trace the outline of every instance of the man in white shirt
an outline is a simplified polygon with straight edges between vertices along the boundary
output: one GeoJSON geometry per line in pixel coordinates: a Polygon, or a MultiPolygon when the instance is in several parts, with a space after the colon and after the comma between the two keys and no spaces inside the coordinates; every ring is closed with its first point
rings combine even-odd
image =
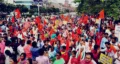
{"type": "Polygon", "coordinates": [[[19,54],[20,56],[22,52],[23,54],[24,52],[24,42],[26,41],[22,40],[21,40],[20,44],[17,48],[17,50],[19,54]]]}

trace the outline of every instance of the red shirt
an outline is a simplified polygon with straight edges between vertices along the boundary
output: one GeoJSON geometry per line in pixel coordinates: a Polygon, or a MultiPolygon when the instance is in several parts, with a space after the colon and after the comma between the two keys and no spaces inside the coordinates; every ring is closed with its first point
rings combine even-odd
{"type": "Polygon", "coordinates": [[[65,61],[65,63],[67,63],[69,59],[68,53],[66,52],[62,52],[62,57],[65,61]]]}
{"type": "Polygon", "coordinates": [[[78,59],[73,57],[71,59],[71,64],[78,64],[78,59]]]}
{"type": "Polygon", "coordinates": [[[100,32],[96,33],[97,35],[96,39],[96,43],[99,47],[102,39],[102,33],[98,33],[100,32]]]}
{"type": "Polygon", "coordinates": [[[79,63],[82,64],[94,64],[92,61],[88,63],[85,62],[85,60],[83,60],[79,63]]]}
{"type": "Polygon", "coordinates": [[[96,62],[99,58],[99,53],[96,52],[98,51],[92,50],[92,52],[94,60],[96,60],[96,62]]]}
{"type": "Polygon", "coordinates": [[[26,56],[27,58],[31,58],[32,56],[32,54],[30,50],[31,49],[31,45],[28,45],[24,47],[24,51],[26,54],[26,56]]]}

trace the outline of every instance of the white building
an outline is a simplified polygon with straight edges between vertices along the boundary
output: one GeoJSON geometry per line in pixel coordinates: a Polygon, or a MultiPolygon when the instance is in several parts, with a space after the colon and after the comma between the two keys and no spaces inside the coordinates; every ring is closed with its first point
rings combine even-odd
{"type": "Polygon", "coordinates": [[[34,0],[14,0],[15,5],[25,5],[29,6],[32,5],[33,1],[34,0]]]}
{"type": "Polygon", "coordinates": [[[4,3],[7,3],[14,4],[14,0],[4,0],[4,3]]]}

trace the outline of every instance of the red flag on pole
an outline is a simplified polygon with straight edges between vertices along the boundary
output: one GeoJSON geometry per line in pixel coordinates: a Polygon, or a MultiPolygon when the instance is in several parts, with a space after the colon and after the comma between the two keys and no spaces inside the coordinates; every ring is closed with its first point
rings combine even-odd
{"type": "Polygon", "coordinates": [[[101,10],[99,13],[99,18],[104,19],[104,10],[101,10]]]}
{"type": "Polygon", "coordinates": [[[15,12],[15,16],[16,18],[20,18],[21,17],[21,13],[19,9],[17,9],[13,12],[15,12]]]}

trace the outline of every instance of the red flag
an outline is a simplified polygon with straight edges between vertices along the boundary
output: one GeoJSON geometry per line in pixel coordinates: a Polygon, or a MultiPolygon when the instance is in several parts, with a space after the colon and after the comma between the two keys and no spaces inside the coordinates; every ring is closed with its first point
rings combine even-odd
{"type": "Polygon", "coordinates": [[[14,15],[11,20],[12,23],[16,22],[15,21],[14,15]]]}
{"type": "Polygon", "coordinates": [[[48,24],[47,23],[45,19],[44,21],[44,25],[48,24]]]}
{"type": "Polygon", "coordinates": [[[22,31],[22,38],[25,39],[25,37],[22,31]]]}
{"type": "Polygon", "coordinates": [[[38,17],[35,18],[35,23],[38,24],[41,22],[41,19],[38,17]]]}
{"type": "Polygon", "coordinates": [[[63,14],[60,16],[62,20],[63,18],[64,20],[64,15],[63,14]]]}
{"type": "Polygon", "coordinates": [[[99,18],[104,19],[104,10],[101,10],[99,13],[99,18]]]}
{"type": "Polygon", "coordinates": [[[43,33],[41,36],[40,36],[42,40],[45,40],[45,37],[43,33]]]}
{"type": "Polygon", "coordinates": [[[40,32],[41,30],[42,32],[43,26],[42,24],[38,24],[38,28],[40,32]]]}
{"type": "Polygon", "coordinates": [[[15,16],[16,18],[20,18],[21,17],[21,13],[19,9],[17,9],[13,12],[15,12],[15,16]]]}
{"type": "Polygon", "coordinates": [[[84,16],[82,22],[85,24],[89,23],[87,22],[88,20],[88,16],[86,16],[88,15],[84,16]]]}
{"type": "Polygon", "coordinates": [[[81,34],[82,33],[80,28],[79,27],[76,31],[77,34],[81,34]]]}
{"type": "Polygon", "coordinates": [[[67,16],[63,19],[66,21],[69,21],[69,16],[67,16]]]}
{"type": "Polygon", "coordinates": [[[18,36],[18,31],[16,30],[14,30],[13,34],[15,35],[13,36],[18,36]]]}
{"type": "Polygon", "coordinates": [[[50,36],[55,32],[54,29],[51,29],[49,33],[50,36]]]}
{"type": "Polygon", "coordinates": [[[69,43],[70,43],[68,39],[67,38],[66,44],[66,48],[67,52],[69,49],[69,43]]]}
{"type": "Polygon", "coordinates": [[[57,36],[58,40],[61,40],[61,35],[60,34],[57,36]]]}

